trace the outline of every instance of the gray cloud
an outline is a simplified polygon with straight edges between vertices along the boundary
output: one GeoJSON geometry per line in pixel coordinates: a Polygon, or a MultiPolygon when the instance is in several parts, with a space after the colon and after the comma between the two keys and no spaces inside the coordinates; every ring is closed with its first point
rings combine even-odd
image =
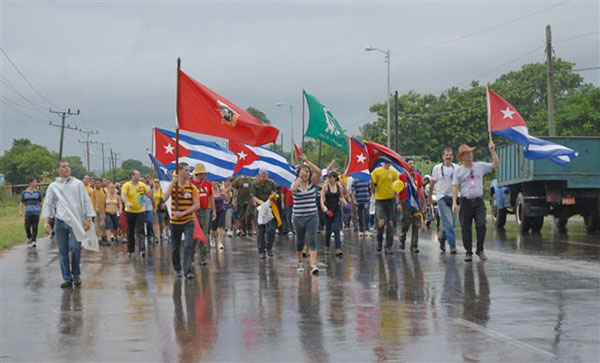
{"type": "MultiPolygon", "coordinates": [[[[71,123],[101,131],[98,140],[107,141],[126,158],[131,157],[146,161],[145,150],[150,144],[151,126],[174,128],[175,100],[175,59],[181,55],[184,70],[198,80],[242,107],[253,106],[262,110],[284,134],[284,147],[289,150],[290,125],[287,109],[275,106],[277,102],[294,103],[295,139],[300,139],[301,91],[303,87],[320,98],[350,133],[357,133],[359,125],[373,119],[367,108],[385,97],[385,67],[383,54],[364,52],[363,47],[371,45],[392,50],[392,90],[438,93],[454,85],[467,86],[474,76],[484,73],[543,44],[545,24],[552,24],[554,38],[559,39],[599,30],[598,2],[570,2],[515,23],[434,48],[403,55],[405,51],[430,45],[515,19],[525,14],[551,6],[554,2],[363,3],[72,3],[2,3],[2,45],[34,85],[53,102],[61,106],[81,109],[82,117],[70,118],[71,123]]],[[[7,150],[15,137],[27,137],[54,150],[58,150],[58,129],[46,126],[47,121],[56,117],[45,112],[27,109],[2,102],[1,151],[7,150]],[[31,115],[36,121],[22,115],[18,111],[31,115]]],[[[555,44],[556,54],[582,67],[597,66],[600,62],[597,34],[555,44]]],[[[3,58],[1,73],[27,97],[45,108],[49,106],[26,85],[3,58]]],[[[545,59],[542,49],[481,78],[482,82],[492,80],[506,71],[518,69],[522,64],[545,59]]],[[[66,152],[83,156],[78,134],[68,131],[66,152]]],[[[2,84],[2,94],[15,102],[27,103],[2,84]]],[[[599,71],[582,72],[587,82],[600,83],[599,71]]],[[[99,156],[93,156],[93,169],[101,168],[99,156]]]]}

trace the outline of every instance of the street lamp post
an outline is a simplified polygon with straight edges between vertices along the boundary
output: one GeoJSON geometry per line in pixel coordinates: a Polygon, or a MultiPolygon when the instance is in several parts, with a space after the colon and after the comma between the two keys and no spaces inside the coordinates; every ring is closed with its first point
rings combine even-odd
{"type": "MultiPolygon", "coordinates": [[[[289,108],[290,118],[291,126],[291,130],[290,134],[291,136],[291,140],[290,149],[292,153],[293,151],[293,109],[293,105],[291,104],[281,103],[277,103],[278,108],[279,107],[288,106],[289,108]]],[[[282,146],[282,153],[283,151],[283,144],[282,146]]]]}
{"type": "Polygon", "coordinates": [[[366,47],[364,51],[377,51],[385,54],[385,60],[387,64],[387,91],[386,98],[387,110],[386,114],[387,128],[387,147],[390,148],[391,131],[390,128],[390,101],[389,103],[390,94],[390,49],[384,50],[379,48],[371,47],[366,47]]]}

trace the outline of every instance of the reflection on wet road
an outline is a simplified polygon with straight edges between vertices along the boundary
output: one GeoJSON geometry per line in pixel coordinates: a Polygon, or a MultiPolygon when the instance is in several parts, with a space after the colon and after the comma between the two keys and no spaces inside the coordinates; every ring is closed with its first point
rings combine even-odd
{"type": "Polygon", "coordinates": [[[1,357],[3,361],[202,361],[344,361],[361,362],[383,360],[422,361],[597,361],[600,356],[600,243],[599,235],[545,233],[541,235],[518,235],[512,231],[498,231],[489,228],[487,244],[490,260],[485,262],[464,263],[462,256],[440,255],[432,239],[433,232],[423,232],[421,254],[397,253],[391,256],[376,255],[372,238],[358,238],[347,229],[344,257],[320,258],[327,266],[318,277],[296,272],[292,238],[278,238],[275,260],[257,260],[254,241],[247,239],[229,239],[225,253],[212,252],[210,266],[201,268],[196,265],[196,280],[174,279],[168,245],[153,247],[147,259],[127,259],[125,246],[103,247],[99,253],[83,253],[83,289],[61,290],[57,246],[44,238],[34,250],[21,245],[1,253],[2,323],[1,357]]]}

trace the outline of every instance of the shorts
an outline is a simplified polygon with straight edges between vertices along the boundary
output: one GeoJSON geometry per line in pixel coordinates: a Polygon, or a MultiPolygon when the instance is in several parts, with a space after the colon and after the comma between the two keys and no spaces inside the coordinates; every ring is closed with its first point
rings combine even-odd
{"type": "Polygon", "coordinates": [[[156,220],[160,223],[164,223],[165,217],[165,212],[159,210],[155,212],[156,220]]]}
{"type": "Polygon", "coordinates": [[[117,214],[112,214],[106,213],[106,222],[105,220],[106,225],[106,229],[113,230],[117,230],[119,227],[119,218],[117,214]]]}
{"type": "Polygon", "coordinates": [[[216,218],[215,220],[211,220],[211,230],[216,232],[217,228],[225,228],[225,222],[226,210],[221,211],[217,212],[216,218]]]}

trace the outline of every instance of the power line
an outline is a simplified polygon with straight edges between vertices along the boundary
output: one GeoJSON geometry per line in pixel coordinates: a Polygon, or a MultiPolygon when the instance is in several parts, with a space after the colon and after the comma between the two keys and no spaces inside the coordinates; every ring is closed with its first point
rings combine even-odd
{"type": "Polygon", "coordinates": [[[4,49],[4,48],[0,46],[0,49],[4,55],[10,63],[15,69],[18,73],[25,81],[38,95],[52,106],[57,107],[58,107],[49,100],[35,87],[32,84],[13,61],[4,49]]]}
{"type": "Polygon", "coordinates": [[[553,43],[557,43],[571,40],[589,36],[591,35],[600,34],[600,31],[594,31],[596,32],[591,32],[583,34],[573,36],[565,38],[559,39],[560,40],[553,41],[553,43]]]}
{"type": "Polygon", "coordinates": [[[45,121],[43,121],[25,113],[20,110],[16,109],[13,105],[8,104],[3,101],[5,106],[10,108],[8,109],[15,113],[45,125],[45,121]]]}
{"type": "Polygon", "coordinates": [[[2,75],[0,75],[1,78],[0,81],[2,83],[9,89],[15,93],[24,100],[28,103],[34,107],[39,110],[43,110],[42,106],[38,105],[25,96],[20,92],[19,92],[13,84],[7,79],[2,75]]]}
{"type": "Polygon", "coordinates": [[[25,108],[31,110],[39,111],[40,110],[31,106],[24,105],[6,97],[5,95],[0,94],[0,97],[6,101],[10,102],[10,103],[20,107],[25,108]]]}
{"type": "Polygon", "coordinates": [[[549,10],[556,8],[565,4],[572,0],[568,0],[530,13],[524,15],[503,23],[498,24],[475,31],[461,36],[444,41],[432,44],[427,46],[416,48],[406,51],[402,53],[398,53],[394,54],[400,56],[410,54],[416,52],[433,48],[468,38],[486,32],[508,25],[513,23],[536,15],[549,10]]]}

